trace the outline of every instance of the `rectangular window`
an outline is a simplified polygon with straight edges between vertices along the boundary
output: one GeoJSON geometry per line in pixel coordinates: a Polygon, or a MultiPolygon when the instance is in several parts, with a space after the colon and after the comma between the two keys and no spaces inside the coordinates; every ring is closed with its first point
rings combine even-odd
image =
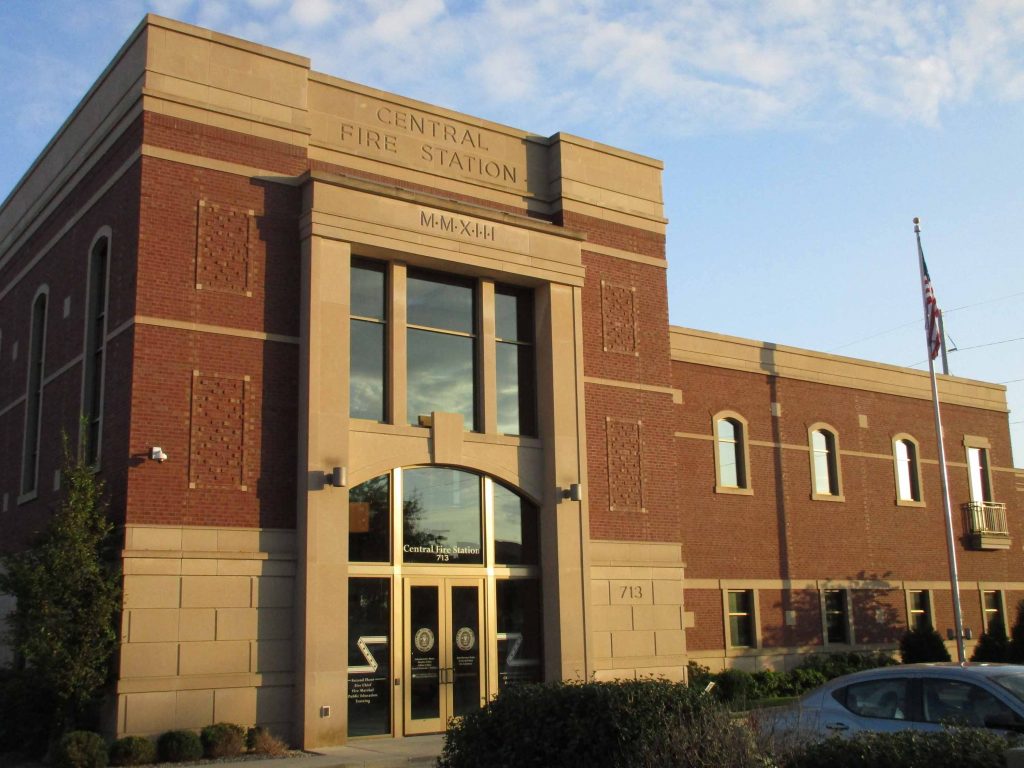
{"type": "Polygon", "coordinates": [[[498,683],[499,691],[511,685],[523,682],[539,682],[543,679],[540,592],[538,580],[500,580],[496,581],[497,603],[497,633],[498,683]]]}
{"type": "Polygon", "coordinates": [[[348,737],[391,734],[391,691],[389,626],[391,617],[390,594],[390,580],[386,578],[349,578],[348,661],[348,737]]]}
{"type": "Polygon", "coordinates": [[[988,452],[986,448],[974,447],[968,447],[967,452],[969,475],[970,498],[972,502],[992,502],[992,495],[989,480],[989,467],[988,452]]]}
{"type": "Polygon", "coordinates": [[[924,629],[932,627],[930,596],[928,590],[909,590],[909,627],[913,629],[924,629]]]}
{"type": "Polygon", "coordinates": [[[752,590],[729,590],[728,595],[728,614],[730,638],[730,646],[735,647],[754,647],[756,643],[755,638],[754,594],[752,590]]]}
{"type": "Polygon", "coordinates": [[[495,290],[495,309],[497,408],[498,431],[502,434],[536,436],[536,395],[535,388],[533,310],[532,293],[527,290],[498,285],[495,290]]]}
{"type": "Polygon", "coordinates": [[[844,644],[850,642],[848,628],[849,628],[847,594],[846,590],[824,590],[824,609],[827,643],[844,644]]]}
{"type": "Polygon", "coordinates": [[[100,458],[103,392],[103,384],[107,306],[107,280],[109,249],[109,241],[105,236],[95,244],[91,254],[87,304],[86,346],[84,360],[84,386],[82,410],[86,423],[85,448],[85,461],[90,466],[96,466],[100,458]]]}
{"type": "Polygon", "coordinates": [[[47,296],[44,292],[35,299],[32,310],[28,362],[28,382],[26,402],[26,412],[23,451],[21,495],[35,493],[37,486],[40,434],[42,417],[42,405],[46,326],[47,296]]]}
{"type": "Polygon", "coordinates": [[[383,422],[386,418],[386,294],[386,273],[384,265],[358,260],[353,262],[350,272],[350,302],[351,310],[350,333],[350,417],[383,422]]]}
{"type": "Polygon", "coordinates": [[[407,282],[407,411],[409,423],[418,425],[422,416],[429,416],[433,411],[461,414],[466,430],[477,430],[476,319],[476,292],[473,282],[438,275],[409,270],[407,282]]]}
{"type": "Polygon", "coordinates": [[[1002,599],[1002,595],[1000,591],[983,591],[983,621],[984,629],[988,632],[990,624],[993,620],[997,620],[1002,624],[1005,633],[1005,621],[1003,616],[1002,599]]]}

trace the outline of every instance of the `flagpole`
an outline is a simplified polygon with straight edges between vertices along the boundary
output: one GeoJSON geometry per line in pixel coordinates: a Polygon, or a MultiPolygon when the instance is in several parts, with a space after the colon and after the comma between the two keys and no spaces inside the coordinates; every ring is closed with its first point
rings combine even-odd
{"type": "MultiPolygon", "coordinates": [[[[958,656],[958,661],[962,664],[966,662],[959,584],[948,482],[948,478],[938,392],[931,338],[928,337],[928,360],[936,430],[942,495],[945,519],[948,558],[958,656]]],[[[916,216],[913,221],[919,256],[919,266],[922,286],[926,285],[927,274],[921,242],[919,220],[916,216]]],[[[932,307],[929,307],[927,295],[925,295],[925,316],[926,328],[930,328],[932,307]]]]}

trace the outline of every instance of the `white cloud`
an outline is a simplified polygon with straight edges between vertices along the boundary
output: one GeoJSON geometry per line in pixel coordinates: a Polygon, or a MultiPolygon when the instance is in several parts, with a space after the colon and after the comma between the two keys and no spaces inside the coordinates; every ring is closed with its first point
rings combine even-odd
{"type": "Polygon", "coordinates": [[[331,19],[334,14],[334,8],[330,0],[294,0],[289,13],[291,19],[301,25],[310,27],[323,24],[331,19]]]}

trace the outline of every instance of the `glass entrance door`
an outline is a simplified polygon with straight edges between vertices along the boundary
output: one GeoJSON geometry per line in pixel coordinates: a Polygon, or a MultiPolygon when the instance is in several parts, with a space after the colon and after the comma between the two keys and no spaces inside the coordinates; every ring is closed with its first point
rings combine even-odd
{"type": "Polygon", "coordinates": [[[410,577],[405,580],[405,617],[406,651],[404,663],[405,691],[405,734],[414,734],[444,731],[451,717],[458,717],[482,706],[486,700],[481,633],[483,622],[483,578],[456,578],[410,577]]]}

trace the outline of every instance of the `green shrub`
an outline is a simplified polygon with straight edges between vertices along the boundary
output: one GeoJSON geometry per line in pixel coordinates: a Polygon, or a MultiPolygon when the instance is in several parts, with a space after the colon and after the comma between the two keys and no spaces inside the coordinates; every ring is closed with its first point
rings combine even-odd
{"type": "Polygon", "coordinates": [[[769,669],[765,669],[752,674],[752,689],[750,694],[753,699],[769,699],[792,695],[791,690],[791,684],[788,675],[769,669]]]}
{"type": "Polygon", "coordinates": [[[1010,642],[1006,635],[1004,622],[998,617],[994,617],[990,622],[988,628],[980,637],[971,657],[971,661],[978,662],[1008,662],[1010,657],[1010,642]]]}
{"type": "Polygon", "coordinates": [[[827,680],[862,670],[894,665],[898,663],[889,652],[848,652],[846,653],[816,654],[807,657],[797,669],[810,669],[820,672],[827,680]]]}
{"type": "Polygon", "coordinates": [[[64,735],[59,741],[54,752],[52,761],[54,768],[107,768],[108,749],[105,741],[99,734],[87,731],[73,731],[64,735]]]}
{"type": "Polygon", "coordinates": [[[699,689],[703,691],[709,683],[715,679],[715,675],[711,673],[709,668],[692,660],[687,663],[687,678],[689,686],[699,689]]]}
{"type": "Polygon", "coordinates": [[[203,748],[203,752],[206,757],[215,758],[235,756],[241,753],[245,745],[246,737],[246,730],[238,725],[230,723],[218,723],[202,728],[200,735],[200,740],[203,748]]]}
{"type": "Polygon", "coordinates": [[[904,731],[890,733],[860,733],[848,738],[832,737],[827,740],[803,744],[778,764],[783,768],[878,768],[882,766],[893,768],[1002,768],[1005,764],[1002,753],[1017,741],[985,729],[957,728],[936,732],[904,731]]]}
{"type": "Polygon", "coordinates": [[[717,698],[724,703],[739,705],[743,705],[750,699],[755,687],[754,680],[751,674],[743,670],[731,668],[723,671],[716,676],[716,686],[713,691],[717,698]]]}
{"type": "Polygon", "coordinates": [[[117,740],[111,745],[109,752],[109,765],[114,766],[134,766],[156,763],[156,747],[149,739],[139,736],[128,736],[117,740]]]}
{"type": "Polygon", "coordinates": [[[923,626],[912,629],[905,633],[900,641],[901,655],[903,663],[907,664],[914,663],[951,661],[950,656],[938,632],[933,627],[923,626]]]}
{"type": "Polygon", "coordinates": [[[826,682],[829,678],[820,670],[808,667],[798,667],[790,672],[788,677],[791,685],[792,695],[799,695],[815,688],[826,682]]]}
{"type": "Polygon", "coordinates": [[[438,768],[475,768],[483,764],[491,768],[517,768],[578,765],[590,768],[644,768],[656,766],[715,766],[719,768],[746,768],[760,765],[750,732],[710,696],[704,696],[698,688],[661,680],[609,682],[524,684],[505,689],[490,704],[459,719],[447,733],[438,768]]]}
{"type": "Polygon", "coordinates": [[[199,760],[203,755],[203,747],[199,737],[196,733],[186,730],[175,730],[162,733],[157,742],[157,748],[158,756],[161,762],[178,762],[199,760]]]}

